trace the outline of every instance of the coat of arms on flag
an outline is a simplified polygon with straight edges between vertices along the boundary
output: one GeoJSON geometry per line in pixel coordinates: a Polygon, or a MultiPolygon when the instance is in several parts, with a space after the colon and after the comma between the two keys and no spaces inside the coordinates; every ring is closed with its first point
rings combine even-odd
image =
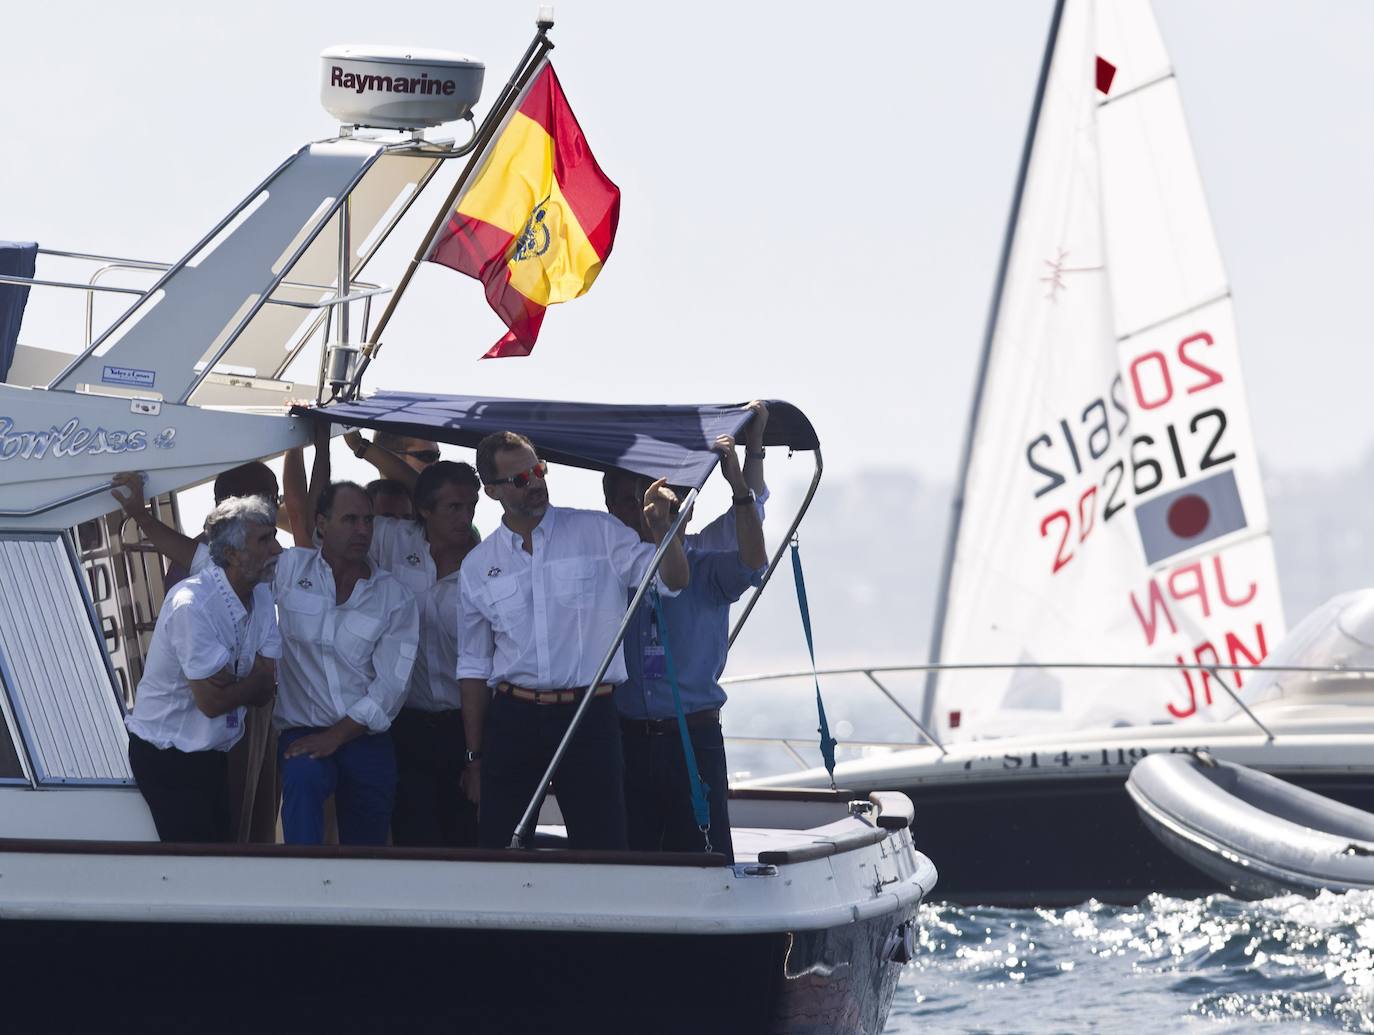
{"type": "Polygon", "coordinates": [[[612,248],[619,214],[619,189],[607,178],[595,161],[551,65],[545,61],[531,78],[487,148],[474,176],[457,200],[454,211],[435,238],[426,257],[484,282],[488,302],[510,330],[483,358],[528,355],[534,347],[546,307],[584,294],[595,280],[612,248]]]}

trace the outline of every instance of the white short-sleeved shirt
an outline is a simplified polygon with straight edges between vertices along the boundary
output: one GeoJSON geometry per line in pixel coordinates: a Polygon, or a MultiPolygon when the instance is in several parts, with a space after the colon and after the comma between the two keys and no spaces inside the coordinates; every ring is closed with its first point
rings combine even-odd
{"type": "Polygon", "coordinates": [[[416,653],[419,630],[418,610],[413,594],[388,572],[373,565],[371,577],[359,580],[345,604],[336,603],[336,585],[332,569],[317,549],[289,548],[280,555],[273,589],[278,607],[283,649],[274,722],[278,728],[330,726],[348,716],[374,732],[386,731],[403,704],[416,653]]]}
{"type": "Polygon", "coordinates": [[[459,574],[457,570],[440,579],[422,526],[412,519],[384,517],[375,518],[373,539],[369,555],[373,563],[387,570],[415,595],[419,611],[420,639],[404,706],[432,712],[461,708],[461,698],[456,673],[458,646],[459,574]]]}
{"type": "Polygon", "coordinates": [[[244,735],[243,706],[216,718],[207,717],[197,706],[189,682],[208,678],[228,667],[240,678],[250,674],[257,654],[276,659],[283,654],[270,589],[265,583],[254,587],[251,609],[245,608],[220,567],[211,563],[170,590],[157,619],[144,674],[137,687],[135,707],[126,720],[128,731],[160,749],[174,747],[182,751],[228,750],[244,735]]]}
{"type": "MultiPolygon", "coordinates": [[[[656,549],[606,512],[550,507],[532,534],[533,554],[525,553],[520,536],[503,525],[469,552],[460,569],[459,679],[482,679],[493,686],[502,681],[538,691],[588,686],[614,637],[627,607],[627,591],[637,586],[650,566],[656,549]]],[[[617,684],[627,679],[623,653],[618,651],[603,679],[617,684]]],[[[659,580],[660,593],[676,596],[659,580]]]]}

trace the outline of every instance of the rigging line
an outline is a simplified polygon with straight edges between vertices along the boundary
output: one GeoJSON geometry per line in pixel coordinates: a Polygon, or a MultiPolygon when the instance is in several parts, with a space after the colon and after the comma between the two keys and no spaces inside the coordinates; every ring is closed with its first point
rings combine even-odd
{"type": "Polygon", "coordinates": [[[1100,109],[1132,96],[1154,86],[1176,77],[1172,66],[1167,72],[1154,79],[1138,85],[1115,96],[1099,102],[1097,106],[1100,109]]]}
{"type": "MultiPolygon", "coordinates": [[[[964,671],[1036,670],[1051,669],[1092,670],[1198,671],[1267,672],[1338,675],[1369,677],[1374,675],[1374,669],[1331,666],[1293,666],[1289,665],[1155,662],[1090,662],[948,662],[862,668],[816,669],[816,675],[861,675],[868,671],[894,672],[916,672],[933,670],[964,671]]],[[[813,672],[809,670],[752,674],[722,678],[720,682],[725,685],[776,680],[810,678],[813,672]]]]}
{"type": "Polygon", "coordinates": [[[1172,321],[1196,312],[1218,302],[1228,300],[1232,297],[1232,290],[1228,287],[1218,294],[1162,318],[1154,322],[1119,336],[1116,340],[1118,344],[1140,335],[1146,333],[1172,321]]]}

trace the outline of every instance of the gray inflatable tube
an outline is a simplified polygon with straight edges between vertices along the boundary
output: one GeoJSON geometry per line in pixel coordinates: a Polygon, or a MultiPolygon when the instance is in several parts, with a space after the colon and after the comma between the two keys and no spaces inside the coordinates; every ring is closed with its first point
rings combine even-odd
{"type": "Polygon", "coordinates": [[[1172,851],[1202,871],[1224,883],[1241,897],[1258,898],[1293,892],[1311,895],[1325,889],[1336,891],[1374,888],[1374,816],[1247,767],[1221,761],[1202,753],[1151,755],[1134,766],[1126,786],[1146,826],[1172,851]]]}

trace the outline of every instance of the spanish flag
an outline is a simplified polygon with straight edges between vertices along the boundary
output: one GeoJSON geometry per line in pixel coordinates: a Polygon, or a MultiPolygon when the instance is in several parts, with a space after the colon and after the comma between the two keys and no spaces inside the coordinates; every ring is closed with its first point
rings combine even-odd
{"type": "Polygon", "coordinates": [[[531,79],[490,144],[475,175],[456,203],[454,211],[431,245],[427,258],[483,281],[488,302],[510,329],[482,358],[528,355],[533,350],[546,307],[575,298],[589,290],[611,250],[618,221],[620,192],[596,164],[551,65],[546,61],[531,79]]]}

